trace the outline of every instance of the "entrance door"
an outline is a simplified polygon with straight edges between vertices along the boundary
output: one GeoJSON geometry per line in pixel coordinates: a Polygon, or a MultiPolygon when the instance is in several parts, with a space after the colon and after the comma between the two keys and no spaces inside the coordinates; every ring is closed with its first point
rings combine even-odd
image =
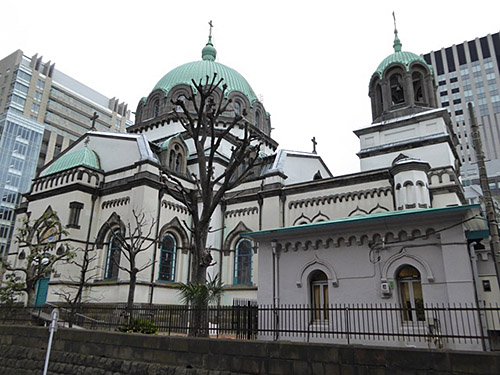
{"type": "Polygon", "coordinates": [[[48,292],[50,277],[46,277],[48,278],[43,278],[38,281],[37,284],[36,296],[35,303],[35,307],[41,307],[46,301],[48,292]]]}

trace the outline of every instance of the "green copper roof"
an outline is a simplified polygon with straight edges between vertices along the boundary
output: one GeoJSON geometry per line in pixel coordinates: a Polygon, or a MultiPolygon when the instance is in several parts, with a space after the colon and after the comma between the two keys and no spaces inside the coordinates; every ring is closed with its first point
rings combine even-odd
{"type": "Polygon", "coordinates": [[[432,67],[426,63],[424,59],[418,55],[411,52],[402,51],[402,44],[398,36],[398,32],[395,27],[394,32],[395,36],[393,46],[395,52],[384,59],[379,65],[376,70],[376,71],[381,77],[386,69],[391,65],[396,63],[404,66],[407,71],[409,71],[410,65],[414,62],[419,62],[423,64],[429,68],[432,73],[432,67]]]}
{"type": "Polygon", "coordinates": [[[81,166],[87,166],[96,169],[100,169],[100,164],[98,155],[93,151],[86,147],[82,148],[82,149],[67,153],[56,160],[50,165],[50,167],[43,171],[39,176],[46,176],[52,174],[57,173],[61,171],[70,169],[74,167],[81,166]]]}
{"type": "Polygon", "coordinates": [[[215,61],[216,55],[216,49],[214,48],[210,37],[208,42],[202,51],[202,60],[184,64],[172,70],[163,77],[156,85],[153,90],[162,89],[166,96],[170,90],[177,85],[182,84],[192,85],[192,78],[198,83],[201,78],[203,83],[208,75],[210,80],[216,72],[218,77],[224,79],[223,84],[227,85],[226,95],[233,91],[238,91],[244,94],[249,100],[252,103],[258,100],[252,88],[242,75],[233,69],[226,66],[215,61]]]}

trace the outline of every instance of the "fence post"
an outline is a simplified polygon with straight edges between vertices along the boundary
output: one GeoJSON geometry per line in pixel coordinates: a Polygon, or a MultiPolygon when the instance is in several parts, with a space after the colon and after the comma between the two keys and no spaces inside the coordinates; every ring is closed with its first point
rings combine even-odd
{"type": "Polygon", "coordinates": [[[346,326],[346,330],[347,344],[350,344],[350,330],[349,313],[349,308],[347,305],[345,308],[345,314],[346,326]]]}

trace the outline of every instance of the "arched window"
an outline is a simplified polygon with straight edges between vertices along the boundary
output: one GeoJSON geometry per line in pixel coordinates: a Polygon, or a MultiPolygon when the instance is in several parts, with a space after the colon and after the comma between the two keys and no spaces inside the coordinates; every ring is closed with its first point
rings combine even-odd
{"type": "Polygon", "coordinates": [[[251,241],[247,239],[240,239],[236,245],[235,255],[234,278],[234,284],[241,284],[252,285],[252,258],[253,246],[251,241]]]}
{"type": "Polygon", "coordinates": [[[380,84],[377,84],[376,89],[376,94],[375,92],[376,98],[376,104],[377,110],[379,114],[383,112],[383,101],[382,88],[380,84]]]}
{"type": "Polygon", "coordinates": [[[404,96],[403,83],[403,79],[401,75],[402,74],[393,74],[390,78],[390,85],[391,91],[392,105],[396,105],[399,104],[404,103],[405,99],[404,96]]]}
{"type": "MultiPolygon", "coordinates": [[[[177,101],[181,101],[181,102],[185,103],[186,97],[184,95],[180,95],[177,99],[177,101]]],[[[182,112],[183,110],[181,106],[179,105],[177,105],[176,108],[176,112],[182,112]]]]}
{"type": "Polygon", "coordinates": [[[175,152],[172,148],[172,150],[170,150],[169,163],[169,169],[174,170],[175,160],[175,152]]]}
{"type": "Polygon", "coordinates": [[[422,75],[421,74],[417,72],[413,72],[412,74],[412,78],[415,102],[424,102],[423,83],[422,75]]]}
{"type": "Polygon", "coordinates": [[[157,117],[159,115],[160,103],[159,99],[156,99],[153,104],[153,117],[157,117]]]}
{"type": "Polygon", "coordinates": [[[233,106],[234,114],[237,115],[241,115],[241,113],[242,107],[240,102],[238,101],[234,101],[233,106]]]}
{"type": "Polygon", "coordinates": [[[260,112],[257,111],[255,114],[255,126],[260,129],[261,128],[260,119],[260,112]]]}
{"type": "Polygon", "coordinates": [[[328,277],[323,271],[317,270],[312,273],[310,277],[311,293],[311,302],[313,309],[313,320],[318,321],[324,320],[328,320],[328,307],[329,303],[328,284],[328,277]]]}
{"type": "Polygon", "coordinates": [[[108,244],[108,248],[106,260],[105,271],[104,279],[118,279],[119,268],[121,253],[121,248],[120,243],[118,238],[121,234],[118,230],[111,235],[108,244]]]}
{"type": "Polygon", "coordinates": [[[403,312],[403,320],[408,321],[416,322],[419,321],[424,321],[425,317],[423,297],[420,272],[414,267],[409,265],[404,265],[399,271],[397,277],[400,291],[400,295],[403,312]]]}
{"type": "MultiPolygon", "coordinates": [[[[180,173],[181,169],[182,161],[182,156],[181,152],[178,152],[176,157],[175,164],[175,171],[179,173],[180,173]]],[[[176,147],[178,147],[177,145],[176,147]]]]}
{"type": "Polygon", "coordinates": [[[159,280],[164,281],[175,281],[176,252],[176,242],[175,238],[172,234],[168,233],[162,237],[161,242],[161,249],[159,271],[159,280]]]}

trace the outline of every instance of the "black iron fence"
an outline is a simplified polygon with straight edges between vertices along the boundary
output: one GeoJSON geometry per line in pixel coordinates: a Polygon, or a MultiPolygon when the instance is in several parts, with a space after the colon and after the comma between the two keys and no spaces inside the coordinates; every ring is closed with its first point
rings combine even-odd
{"type": "MultiPolygon", "coordinates": [[[[390,345],[396,343],[412,346],[426,346],[434,348],[455,347],[488,349],[497,345],[496,341],[500,330],[500,308],[498,304],[478,306],[467,304],[427,304],[414,309],[394,304],[344,304],[332,305],[316,308],[306,305],[258,306],[252,303],[229,306],[211,306],[201,311],[187,306],[171,305],[137,305],[129,312],[124,304],[103,305],[99,304],[82,305],[77,312],[59,305],[61,321],[86,329],[109,330],[119,330],[126,326],[132,318],[148,322],[156,328],[159,334],[174,335],[188,335],[193,326],[194,317],[198,317],[204,332],[213,337],[249,339],[337,342],[342,343],[358,343],[378,345],[390,345]]],[[[53,305],[40,308],[29,308],[18,306],[0,306],[0,323],[9,324],[31,324],[45,321],[49,318],[53,305]]]]}

